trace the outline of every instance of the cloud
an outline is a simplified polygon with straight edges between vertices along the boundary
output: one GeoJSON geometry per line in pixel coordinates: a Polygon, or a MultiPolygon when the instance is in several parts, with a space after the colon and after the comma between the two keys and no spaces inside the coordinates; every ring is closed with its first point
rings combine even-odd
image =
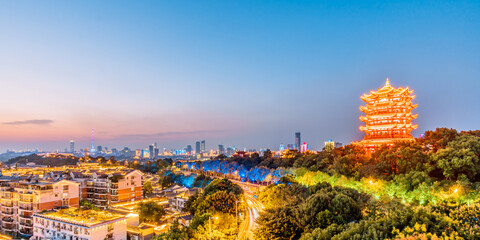
{"type": "Polygon", "coordinates": [[[48,119],[34,119],[30,120],[16,121],[7,122],[3,122],[2,124],[7,125],[47,125],[52,123],[55,121],[48,119]]]}

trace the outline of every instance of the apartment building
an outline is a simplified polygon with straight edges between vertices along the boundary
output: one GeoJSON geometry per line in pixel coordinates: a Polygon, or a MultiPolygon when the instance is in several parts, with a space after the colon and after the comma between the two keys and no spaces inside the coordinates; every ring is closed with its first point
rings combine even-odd
{"type": "Polygon", "coordinates": [[[74,240],[127,240],[127,220],[125,215],[105,211],[85,210],[81,210],[77,208],[70,208],[44,213],[37,213],[33,215],[33,235],[32,240],[49,240],[53,239],[74,240]]]}
{"type": "Polygon", "coordinates": [[[33,221],[32,217],[34,213],[53,209],[59,207],[79,207],[79,184],[68,180],[49,181],[35,178],[30,175],[25,177],[0,177],[0,217],[1,223],[0,228],[2,232],[9,234],[17,234],[23,237],[30,237],[33,233],[33,221]]]}
{"type": "Polygon", "coordinates": [[[112,204],[143,199],[143,172],[136,170],[130,170],[126,171],[109,171],[111,172],[94,171],[70,172],[69,179],[80,184],[80,193],[81,200],[86,200],[103,210],[107,208],[112,204]]]}

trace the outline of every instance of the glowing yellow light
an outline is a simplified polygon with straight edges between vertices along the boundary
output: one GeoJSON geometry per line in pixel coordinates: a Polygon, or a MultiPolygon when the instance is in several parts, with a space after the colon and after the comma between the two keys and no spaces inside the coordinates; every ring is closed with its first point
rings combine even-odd
{"type": "Polygon", "coordinates": [[[383,144],[392,145],[394,141],[403,140],[413,140],[411,133],[412,130],[417,128],[417,125],[412,124],[412,120],[418,117],[412,114],[412,109],[416,109],[417,105],[411,103],[415,96],[409,87],[404,88],[400,87],[396,88],[391,85],[388,78],[385,85],[376,91],[370,91],[370,94],[363,94],[360,98],[367,104],[364,106],[360,106],[360,111],[364,112],[365,116],[360,116],[360,120],[366,124],[358,128],[365,133],[365,138],[360,142],[367,148],[374,150],[375,146],[383,144]]]}

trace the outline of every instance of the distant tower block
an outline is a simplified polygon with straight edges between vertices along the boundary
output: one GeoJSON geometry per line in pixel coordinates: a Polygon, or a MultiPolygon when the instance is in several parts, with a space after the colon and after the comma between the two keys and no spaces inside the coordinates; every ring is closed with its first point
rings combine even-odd
{"type": "Polygon", "coordinates": [[[387,77],[385,85],[376,91],[372,91],[368,94],[361,95],[361,99],[367,104],[364,106],[360,106],[360,111],[364,112],[367,116],[360,116],[360,120],[366,124],[365,126],[360,126],[360,130],[366,133],[365,137],[360,143],[372,150],[377,146],[383,144],[391,145],[395,141],[400,141],[413,140],[411,133],[412,130],[417,128],[417,125],[412,125],[412,120],[418,117],[412,114],[412,110],[417,107],[417,104],[413,105],[412,101],[415,97],[412,90],[408,88],[396,88],[391,86],[387,77]]]}

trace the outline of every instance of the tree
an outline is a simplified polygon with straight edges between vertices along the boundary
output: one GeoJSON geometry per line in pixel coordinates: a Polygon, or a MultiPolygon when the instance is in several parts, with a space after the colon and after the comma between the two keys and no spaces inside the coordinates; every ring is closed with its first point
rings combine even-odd
{"type": "Polygon", "coordinates": [[[143,186],[143,193],[144,197],[147,196],[151,195],[153,193],[153,189],[152,185],[150,181],[146,181],[143,186]]]}
{"type": "Polygon", "coordinates": [[[87,208],[85,209],[100,210],[96,207],[95,206],[95,205],[91,203],[86,200],[82,200],[79,205],[82,207],[87,208]]]}
{"type": "Polygon", "coordinates": [[[269,149],[265,150],[265,151],[263,155],[263,158],[266,159],[271,158],[273,155],[270,149],[269,149]]]}
{"type": "Polygon", "coordinates": [[[180,228],[180,223],[179,225],[178,220],[175,220],[172,225],[169,229],[167,233],[161,234],[157,237],[154,237],[154,240],[183,240],[188,239],[188,233],[186,228],[180,228]]]}
{"type": "Polygon", "coordinates": [[[139,212],[139,219],[141,222],[145,222],[158,223],[160,222],[162,218],[166,213],[162,206],[156,202],[150,201],[146,202],[143,202],[138,205],[137,209],[139,212]]]}
{"type": "Polygon", "coordinates": [[[258,198],[263,204],[267,208],[274,208],[279,206],[294,205],[302,201],[306,194],[306,188],[298,184],[290,184],[292,185],[284,184],[272,185],[267,186],[264,190],[262,190],[258,196],[258,198]]]}
{"type": "Polygon", "coordinates": [[[235,195],[231,192],[227,193],[226,191],[219,191],[207,196],[205,200],[210,204],[212,210],[219,212],[226,213],[235,214],[236,210],[235,205],[238,200],[235,195]]]}
{"type": "Polygon", "coordinates": [[[173,185],[174,181],[172,177],[169,175],[165,175],[167,176],[159,176],[159,182],[158,182],[162,190],[166,189],[173,185]]]}
{"type": "Polygon", "coordinates": [[[204,175],[206,174],[201,173],[195,178],[193,183],[192,186],[192,187],[196,187],[203,188],[207,186],[212,180],[212,178],[208,176],[204,175]]]}
{"type": "Polygon", "coordinates": [[[300,226],[295,217],[293,208],[288,206],[284,207],[281,207],[266,209],[260,216],[257,220],[257,227],[254,231],[255,239],[260,240],[283,240],[298,239],[302,232],[301,226],[300,226]]]}
{"type": "Polygon", "coordinates": [[[226,239],[226,240],[230,239],[232,240],[236,239],[237,234],[236,221],[235,217],[230,214],[216,214],[212,216],[207,215],[202,224],[196,227],[196,230],[193,235],[195,240],[222,240],[226,239]],[[210,222],[209,222],[208,218],[211,217],[210,222]]]}
{"type": "Polygon", "coordinates": [[[422,145],[426,147],[426,148],[435,152],[446,147],[448,143],[454,139],[458,136],[458,132],[454,129],[442,128],[437,128],[433,131],[427,131],[425,132],[423,137],[417,140],[419,140],[421,144],[422,145]]]}
{"type": "Polygon", "coordinates": [[[480,172],[480,138],[472,135],[461,135],[451,141],[447,144],[446,148],[438,150],[437,152],[432,154],[432,160],[438,168],[442,170],[445,178],[455,180],[462,175],[468,177],[471,181],[475,181],[477,179],[480,172]]]}
{"type": "Polygon", "coordinates": [[[206,187],[204,191],[204,195],[210,195],[218,191],[224,191],[228,193],[232,193],[236,196],[243,194],[243,190],[241,187],[227,179],[215,179],[206,187]]]}
{"type": "Polygon", "coordinates": [[[401,174],[405,174],[411,171],[425,171],[428,167],[429,157],[423,150],[422,146],[414,141],[408,141],[404,142],[396,142],[394,146],[383,146],[378,149],[371,157],[377,162],[375,166],[379,176],[387,176],[389,179],[392,175],[401,174]]]}

